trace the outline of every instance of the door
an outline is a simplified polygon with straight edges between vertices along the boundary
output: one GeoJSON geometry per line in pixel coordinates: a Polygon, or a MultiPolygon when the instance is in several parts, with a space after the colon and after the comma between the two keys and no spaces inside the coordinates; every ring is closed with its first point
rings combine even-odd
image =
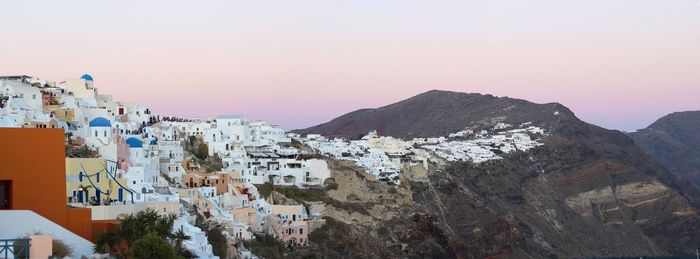
{"type": "Polygon", "coordinates": [[[11,181],[0,181],[0,209],[4,210],[8,210],[12,208],[11,199],[11,181]]]}

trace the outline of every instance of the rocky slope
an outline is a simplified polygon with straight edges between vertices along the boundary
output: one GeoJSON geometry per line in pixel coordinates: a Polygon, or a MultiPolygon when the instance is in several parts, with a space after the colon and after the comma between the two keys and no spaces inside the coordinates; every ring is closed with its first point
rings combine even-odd
{"type": "Polygon", "coordinates": [[[462,130],[466,126],[478,127],[483,126],[492,126],[499,122],[507,122],[515,125],[525,122],[531,122],[544,127],[553,127],[557,121],[571,119],[572,113],[565,107],[556,103],[539,105],[522,100],[509,98],[500,98],[490,95],[472,94],[433,90],[396,103],[375,109],[363,109],[349,113],[321,125],[293,131],[301,134],[316,133],[331,137],[338,137],[355,138],[365,134],[371,130],[376,130],[380,135],[406,138],[442,136],[462,130]]]}
{"type": "Polygon", "coordinates": [[[681,112],[670,114],[658,120],[648,127],[633,133],[629,134],[640,147],[662,164],[672,173],[690,182],[696,187],[700,188],[700,111],[695,111],[691,112],[681,112]]]}
{"type": "Polygon", "coordinates": [[[506,155],[504,159],[480,164],[460,163],[433,163],[428,170],[417,168],[404,168],[403,186],[391,187],[362,180],[362,169],[331,160],[332,174],[339,188],[326,192],[326,213],[333,224],[318,232],[312,232],[312,252],[331,257],[421,257],[462,258],[504,257],[517,258],[619,256],[658,256],[691,254],[700,240],[700,221],[697,210],[689,201],[697,197],[697,190],[674,177],[638,147],[631,138],[620,132],[607,130],[581,121],[564,106],[557,104],[535,104],[520,100],[479,95],[432,91],[399,103],[372,110],[363,110],[345,115],[326,124],[299,131],[303,133],[317,133],[340,136],[354,136],[374,127],[382,134],[398,137],[433,136],[449,133],[467,127],[478,128],[501,122],[516,124],[529,121],[548,130],[551,134],[544,137],[545,145],[528,151],[506,155]]]}

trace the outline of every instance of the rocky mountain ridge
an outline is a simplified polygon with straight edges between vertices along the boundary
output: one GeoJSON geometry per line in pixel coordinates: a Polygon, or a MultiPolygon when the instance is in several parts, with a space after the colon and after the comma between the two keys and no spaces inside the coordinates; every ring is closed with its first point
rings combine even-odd
{"type": "Polygon", "coordinates": [[[696,187],[700,189],[700,111],[690,111],[686,112],[679,112],[670,114],[661,118],[646,128],[629,134],[641,148],[663,165],[673,174],[683,179],[688,181],[696,187]]]}
{"type": "Polygon", "coordinates": [[[522,123],[529,122],[548,129],[554,127],[556,122],[569,120],[576,117],[569,109],[558,103],[535,105],[524,100],[509,98],[501,98],[489,95],[461,93],[446,91],[433,90],[393,104],[374,109],[362,109],[341,116],[321,125],[292,131],[301,134],[317,133],[329,137],[355,138],[375,129],[379,135],[408,139],[422,137],[435,137],[444,136],[462,130],[468,126],[476,128],[483,127],[490,127],[502,122],[518,125],[522,123]]]}
{"type": "Polygon", "coordinates": [[[361,169],[349,167],[333,167],[332,174],[338,185],[337,190],[328,191],[327,215],[348,231],[344,244],[334,244],[335,248],[317,244],[317,251],[345,251],[338,255],[368,257],[422,257],[473,258],[496,257],[525,258],[560,257],[659,256],[692,254],[700,238],[700,219],[694,203],[698,190],[682,182],[639,148],[631,138],[620,132],[604,129],[581,121],[567,108],[559,104],[536,104],[516,99],[438,91],[431,91],[404,101],[377,109],[356,111],[321,125],[296,132],[301,133],[317,133],[333,136],[353,137],[369,128],[378,130],[379,134],[405,138],[445,135],[466,128],[478,128],[503,123],[515,124],[529,122],[546,129],[550,134],[544,138],[544,145],[528,151],[508,154],[503,159],[476,164],[465,162],[447,163],[432,161],[428,169],[404,168],[401,187],[389,187],[356,181],[361,169]],[[347,194],[357,191],[373,195],[347,194]]]}

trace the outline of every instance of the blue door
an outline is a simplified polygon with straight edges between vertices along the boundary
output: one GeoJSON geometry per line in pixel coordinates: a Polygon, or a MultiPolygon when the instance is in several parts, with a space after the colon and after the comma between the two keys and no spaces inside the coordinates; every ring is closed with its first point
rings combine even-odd
{"type": "Polygon", "coordinates": [[[101,192],[98,188],[96,191],[96,198],[97,202],[101,204],[101,192]]]}
{"type": "Polygon", "coordinates": [[[78,194],[78,202],[82,203],[83,201],[83,191],[80,191],[79,189],[78,194]]]}
{"type": "Polygon", "coordinates": [[[119,201],[123,201],[123,189],[120,188],[118,191],[118,199],[119,201]]]}

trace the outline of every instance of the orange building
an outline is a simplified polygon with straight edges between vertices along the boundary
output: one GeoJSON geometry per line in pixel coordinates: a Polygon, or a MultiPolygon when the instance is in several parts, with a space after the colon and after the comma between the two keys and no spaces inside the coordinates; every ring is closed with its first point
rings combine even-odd
{"type": "Polygon", "coordinates": [[[91,210],[87,208],[67,208],[66,191],[66,177],[64,133],[63,129],[16,128],[0,128],[0,164],[2,168],[0,172],[0,209],[30,210],[44,217],[86,239],[93,240],[93,223],[91,219],[91,210]]]}
{"type": "Polygon", "coordinates": [[[186,187],[192,188],[203,187],[216,187],[217,191],[217,196],[228,191],[227,179],[229,178],[228,173],[224,172],[207,173],[205,172],[190,172],[183,175],[182,181],[186,187]]]}

